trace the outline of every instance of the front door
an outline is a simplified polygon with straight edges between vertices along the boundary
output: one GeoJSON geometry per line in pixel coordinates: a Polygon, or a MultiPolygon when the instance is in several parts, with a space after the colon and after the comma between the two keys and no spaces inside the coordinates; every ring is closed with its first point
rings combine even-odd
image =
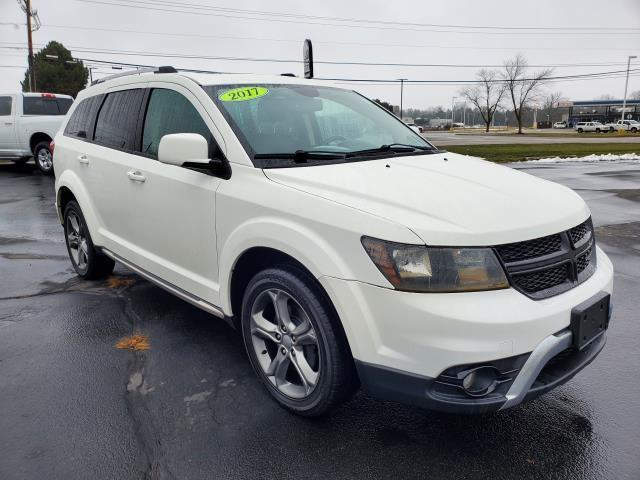
{"type": "Polygon", "coordinates": [[[218,270],[215,229],[215,194],[221,180],[208,174],[173,165],[163,164],[157,160],[159,142],[163,135],[175,133],[198,133],[207,138],[212,149],[218,147],[211,132],[213,125],[199,101],[187,89],[174,85],[170,88],[155,88],[150,91],[143,125],[141,149],[142,155],[130,159],[129,166],[130,181],[127,195],[128,201],[135,208],[136,214],[131,241],[139,251],[138,266],[174,285],[213,304],[218,305],[218,270]],[[204,118],[210,123],[210,128],[204,118]]]}

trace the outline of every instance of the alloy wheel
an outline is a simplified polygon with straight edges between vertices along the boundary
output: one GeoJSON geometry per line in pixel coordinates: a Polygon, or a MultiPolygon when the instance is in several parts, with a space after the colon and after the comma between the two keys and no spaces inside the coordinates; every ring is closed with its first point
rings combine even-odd
{"type": "Polygon", "coordinates": [[[38,152],[37,156],[37,160],[39,164],[43,170],[47,171],[51,169],[53,164],[51,151],[45,148],[41,148],[38,152]]]}
{"type": "Polygon", "coordinates": [[[80,271],[86,271],[88,263],[88,245],[86,235],[81,221],[78,215],[72,211],[67,216],[66,224],[67,240],[68,247],[73,260],[80,271]]]}
{"type": "Polygon", "coordinates": [[[280,392],[288,397],[296,399],[306,398],[314,391],[319,379],[321,361],[317,335],[308,314],[290,294],[280,289],[269,289],[262,292],[255,298],[251,310],[250,326],[251,340],[257,362],[270,383],[280,392]]]}

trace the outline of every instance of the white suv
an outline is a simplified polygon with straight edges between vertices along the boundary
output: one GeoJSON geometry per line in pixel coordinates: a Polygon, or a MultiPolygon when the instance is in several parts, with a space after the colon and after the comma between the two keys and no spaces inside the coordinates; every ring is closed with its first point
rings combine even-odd
{"type": "Polygon", "coordinates": [[[596,357],[604,345],[609,320],[613,270],[609,259],[595,244],[589,209],[581,198],[568,188],[489,162],[436,149],[389,112],[355,92],[321,82],[282,76],[187,74],[163,66],[155,71],[108,79],[81,92],[55,142],[57,207],[74,270],[85,279],[107,276],[117,261],[185,300],[235,325],[242,333],[250,361],[271,395],[285,407],[304,415],[317,415],[351,396],[359,385],[377,396],[455,412],[488,412],[510,407],[562,384],[596,357]]]}

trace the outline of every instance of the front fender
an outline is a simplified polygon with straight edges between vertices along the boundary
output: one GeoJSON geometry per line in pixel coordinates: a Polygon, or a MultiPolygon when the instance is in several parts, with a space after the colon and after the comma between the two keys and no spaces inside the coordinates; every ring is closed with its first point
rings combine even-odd
{"type": "Polygon", "coordinates": [[[324,239],[307,227],[285,219],[273,217],[257,217],[241,224],[227,237],[225,242],[220,246],[220,294],[221,306],[226,314],[232,315],[230,286],[233,270],[238,260],[244,252],[255,247],[263,247],[275,249],[288,255],[300,262],[317,278],[332,273],[349,271],[347,265],[340,252],[324,239]]]}

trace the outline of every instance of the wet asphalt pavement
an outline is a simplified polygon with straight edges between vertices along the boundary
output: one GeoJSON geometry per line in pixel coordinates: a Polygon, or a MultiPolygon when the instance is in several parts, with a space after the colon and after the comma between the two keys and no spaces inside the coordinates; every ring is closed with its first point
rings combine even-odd
{"type": "Polygon", "coordinates": [[[174,478],[178,479],[329,478],[594,479],[640,479],[640,164],[522,165],[530,172],[574,187],[591,206],[601,246],[610,254],[616,269],[614,313],[607,346],[597,360],[567,384],[538,399],[505,412],[484,416],[455,416],[374,400],[360,393],[352,401],[320,419],[308,420],[287,413],[272,401],[251,370],[238,334],[226,325],[120,267],[104,282],[80,282],[72,271],[54,209],[53,178],[43,177],[29,165],[19,167],[0,162],[0,479],[174,478]],[[143,352],[120,350],[113,345],[122,337],[137,332],[150,336],[151,349],[143,352]]]}

